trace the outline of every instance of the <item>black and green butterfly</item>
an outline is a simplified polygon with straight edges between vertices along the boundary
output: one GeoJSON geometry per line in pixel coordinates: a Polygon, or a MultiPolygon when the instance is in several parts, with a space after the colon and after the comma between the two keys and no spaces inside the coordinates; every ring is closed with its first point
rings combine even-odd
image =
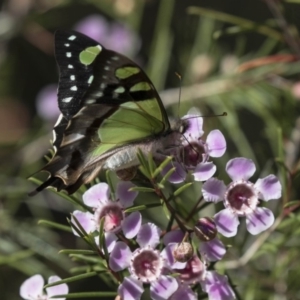
{"type": "Polygon", "coordinates": [[[139,148],[146,154],[150,153],[157,158],[176,146],[187,126],[186,122],[179,120],[171,126],[164,107],[160,98],[152,83],[140,67],[132,61],[119,53],[106,49],[95,41],[84,35],[74,31],[58,30],[55,35],[55,55],[59,68],[60,74],[58,92],[58,104],[61,112],[53,131],[53,145],[55,154],[51,160],[41,171],[47,171],[51,176],[30,195],[33,195],[49,186],[54,187],[58,190],[65,190],[70,194],[76,191],[82,184],[87,183],[94,179],[101,169],[121,170],[138,165],[137,152],[139,148]]]}

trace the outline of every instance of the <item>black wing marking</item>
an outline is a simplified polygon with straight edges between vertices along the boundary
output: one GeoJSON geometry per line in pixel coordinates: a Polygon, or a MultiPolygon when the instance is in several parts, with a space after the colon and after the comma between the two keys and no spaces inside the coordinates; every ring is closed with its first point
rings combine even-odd
{"type": "Polygon", "coordinates": [[[87,65],[82,64],[79,59],[79,54],[88,47],[96,46],[100,44],[88,37],[78,32],[72,31],[57,30],[55,34],[55,55],[59,70],[58,103],[60,109],[62,113],[68,120],[79,111],[82,106],[82,100],[84,95],[90,86],[93,73],[93,67],[94,63],[87,65]]]}

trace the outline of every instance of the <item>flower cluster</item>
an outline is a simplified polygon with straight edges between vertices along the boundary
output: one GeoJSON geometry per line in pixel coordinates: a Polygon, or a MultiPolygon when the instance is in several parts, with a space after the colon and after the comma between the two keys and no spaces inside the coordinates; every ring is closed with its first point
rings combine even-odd
{"type": "MultiPolygon", "coordinates": [[[[214,177],[217,168],[211,158],[221,157],[226,152],[226,141],[220,130],[212,130],[204,140],[203,120],[194,109],[182,118],[189,124],[182,137],[181,146],[173,161],[162,170],[162,176],[168,175],[167,179],[173,184],[184,186],[188,173],[192,174],[194,180],[202,183],[202,199],[208,204],[222,201],[225,208],[212,216],[203,216],[195,209],[188,213],[189,217],[180,215],[171,202],[172,196],[165,197],[163,184],[156,179],[156,175],[148,178],[153,188],[143,188],[128,181],[119,181],[114,189],[106,183],[95,184],[83,194],[83,209],[74,211],[71,218],[73,233],[84,238],[105,262],[109,272],[120,284],[117,290],[119,298],[129,300],[140,300],[145,290],[149,291],[151,299],[156,300],[170,299],[175,300],[181,299],[196,300],[198,296],[193,287],[197,285],[207,294],[210,300],[228,300],[236,298],[234,290],[229,283],[228,277],[215,269],[215,263],[223,259],[226,254],[226,247],[219,235],[229,237],[236,236],[240,218],[245,218],[247,229],[252,235],[256,235],[269,228],[274,223],[274,215],[270,209],[259,206],[260,200],[267,201],[281,198],[281,185],[276,175],[269,175],[253,183],[248,179],[253,176],[256,169],[252,160],[240,157],[229,160],[226,166],[226,172],[232,181],[227,185],[222,181],[214,177]],[[169,215],[169,225],[162,229],[149,220],[149,216],[140,211],[156,206],[163,206],[169,215]],[[153,191],[162,202],[151,206],[143,201],[142,205],[135,204],[139,191],[153,191]],[[174,167],[174,173],[168,172],[174,167]],[[102,235],[104,239],[100,242],[102,235]]],[[[42,294],[43,280],[37,275],[22,284],[20,295],[25,299],[48,299],[53,295],[68,293],[66,285],[58,285],[59,292],[47,288],[48,297],[42,294]]],[[[51,277],[50,283],[60,279],[51,277]]]]}

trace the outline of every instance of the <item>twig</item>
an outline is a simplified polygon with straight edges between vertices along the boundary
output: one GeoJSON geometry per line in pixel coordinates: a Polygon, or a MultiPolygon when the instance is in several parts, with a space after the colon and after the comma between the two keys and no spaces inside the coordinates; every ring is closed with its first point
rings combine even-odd
{"type": "Polygon", "coordinates": [[[297,54],[298,58],[300,58],[300,46],[298,42],[292,34],[290,30],[289,25],[283,15],[276,0],[263,0],[268,6],[270,10],[278,24],[278,26],[282,29],[284,37],[286,42],[293,51],[297,54]]]}

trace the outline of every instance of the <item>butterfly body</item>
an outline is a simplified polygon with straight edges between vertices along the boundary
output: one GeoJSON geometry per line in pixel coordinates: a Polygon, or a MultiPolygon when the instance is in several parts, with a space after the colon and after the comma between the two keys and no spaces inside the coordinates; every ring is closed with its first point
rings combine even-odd
{"type": "Polygon", "coordinates": [[[60,76],[58,92],[58,104],[62,113],[54,127],[53,134],[53,145],[55,154],[51,161],[41,170],[48,172],[51,177],[32,193],[32,195],[51,185],[58,190],[65,190],[70,194],[77,190],[82,184],[87,183],[94,179],[101,169],[121,170],[139,165],[137,154],[139,148],[146,156],[151,152],[154,158],[161,159],[178,145],[186,126],[185,122],[180,120],[170,125],[166,112],[155,88],[145,73],[133,62],[124,56],[113,51],[106,49],[95,41],[79,33],[72,31],[58,31],[55,36],[55,53],[60,72],[60,76]]]}

